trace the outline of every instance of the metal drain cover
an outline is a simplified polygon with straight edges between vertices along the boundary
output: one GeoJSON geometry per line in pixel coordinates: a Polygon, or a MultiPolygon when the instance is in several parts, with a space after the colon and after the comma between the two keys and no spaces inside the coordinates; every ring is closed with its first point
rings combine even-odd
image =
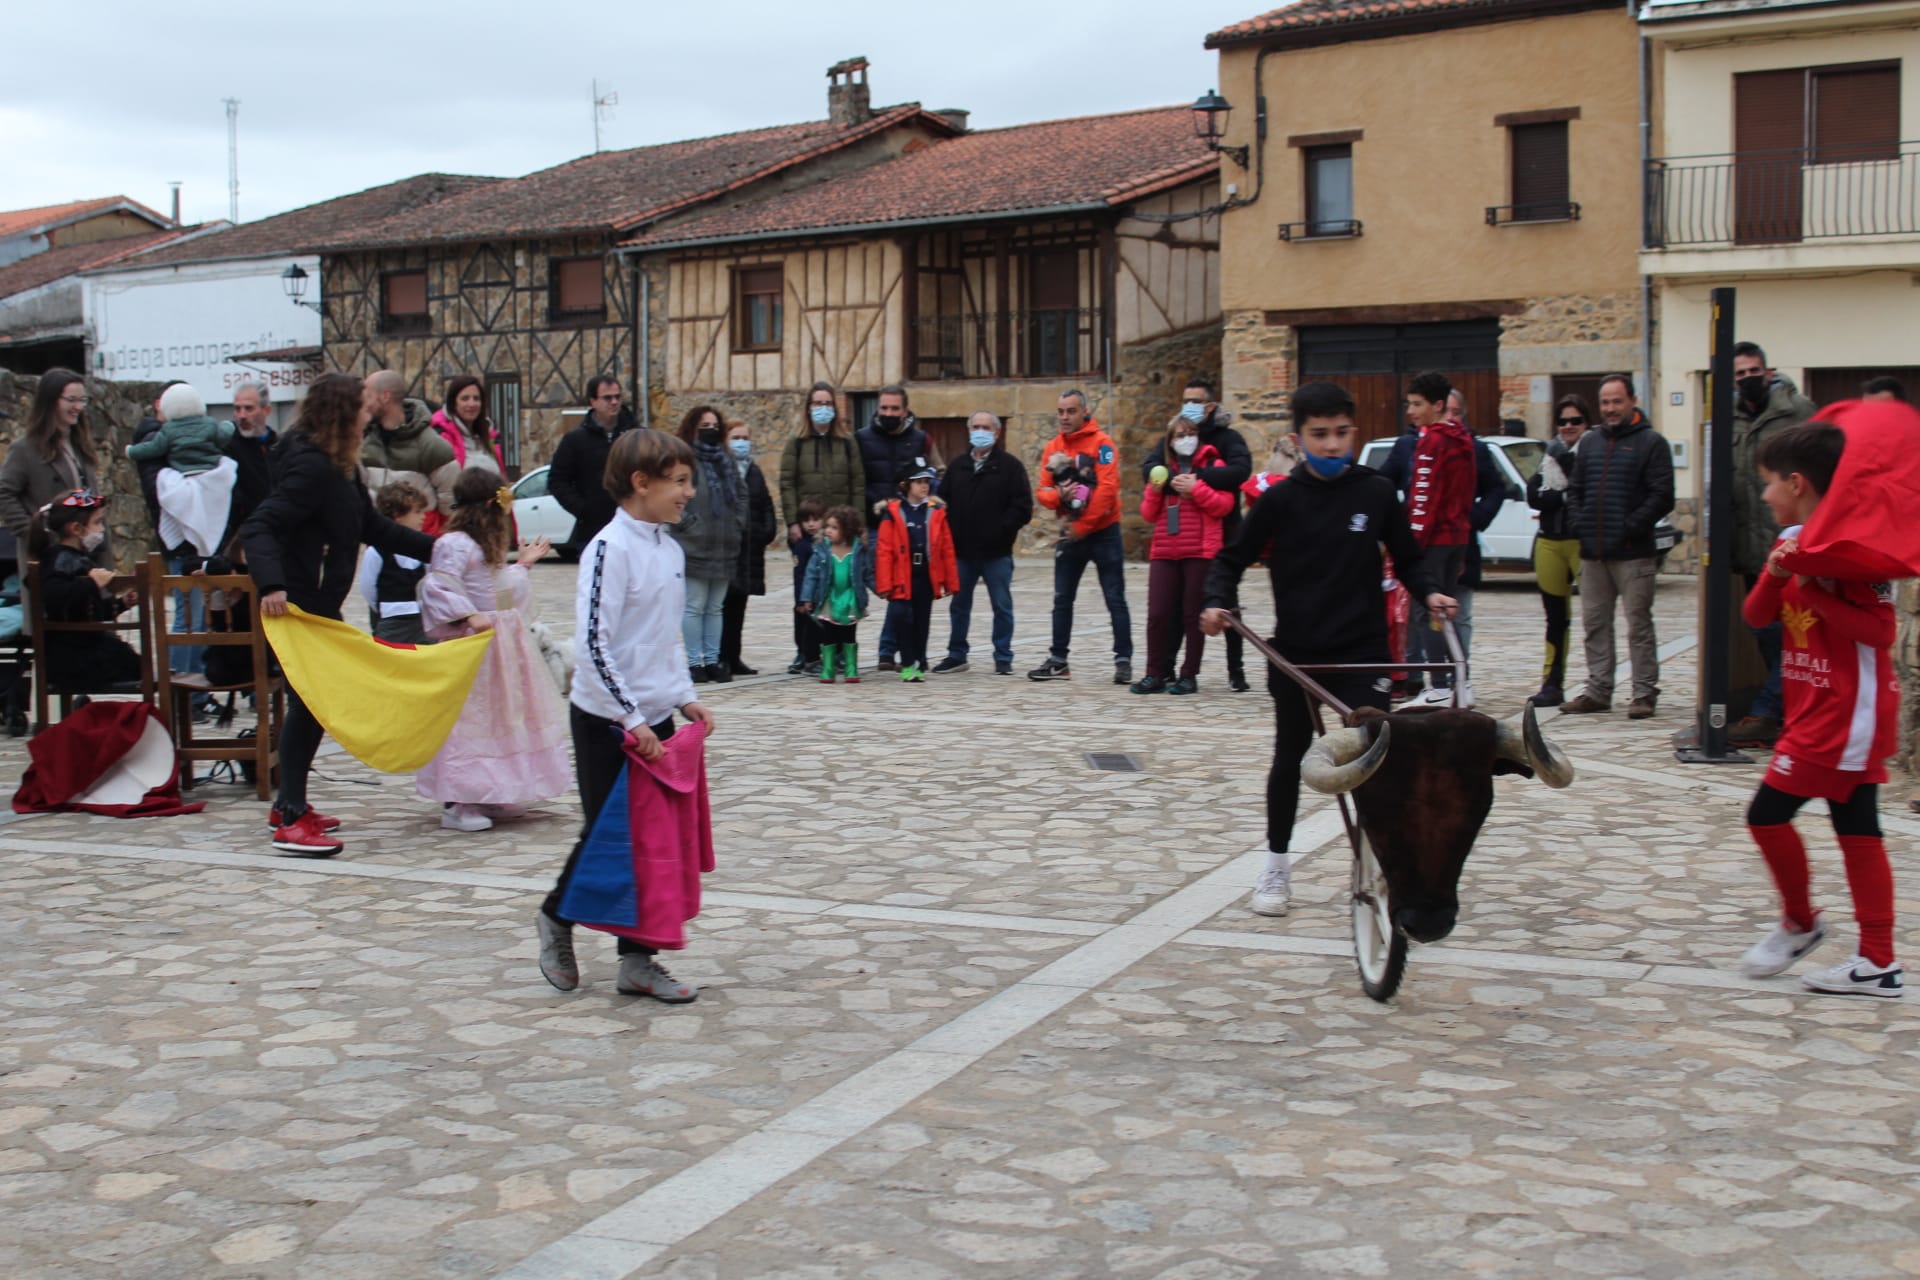
{"type": "Polygon", "coordinates": [[[1133,755],[1124,753],[1085,753],[1084,759],[1093,770],[1134,773],[1143,772],[1141,762],[1133,755]]]}

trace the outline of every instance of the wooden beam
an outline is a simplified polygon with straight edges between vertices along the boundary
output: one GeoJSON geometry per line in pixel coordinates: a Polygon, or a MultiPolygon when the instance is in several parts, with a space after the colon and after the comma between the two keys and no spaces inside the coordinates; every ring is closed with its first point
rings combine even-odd
{"type": "Polygon", "coordinates": [[[1581,118],[1581,107],[1568,107],[1496,114],[1493,122],[1496,127],[1509,127],[1577,120],[1581,118]]]}
{"type": "Polygon", "coordinates": [[[1263,315],[1265,325],[1294,327],[1322,325],[1398,324],[1482,319],[1520,313],[1526,307],[1523,299],[1457,302],[1266,311],[1263,315]]]}
{"type": "Polygon", "coordinates": [[[1361,141],[1365,132],[1361,129],[1341,130],[1288,136],[1287,145],[1296,148],[1343,144],[1361,141]]]}

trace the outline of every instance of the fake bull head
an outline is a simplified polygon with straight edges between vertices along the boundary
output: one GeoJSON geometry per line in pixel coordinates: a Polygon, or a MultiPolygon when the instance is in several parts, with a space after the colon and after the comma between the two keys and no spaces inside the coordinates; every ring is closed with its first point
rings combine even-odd
{"type": "Polygon", "coordinates": [[[1355,725],[1319,737],[1302,760],[1302,781],[1325,794],[1353,793],[1359,820],[1386,877],[1395,925],[1413,941],[1434,942],[1450,934],[1458,916],[1458,879],[1492,803],[1492,778],[1505,772],[1538,777],[1550,787],[1564,788],[1574,780],[1568,758],[1544,738],[1531,705],[1517,718],[1497,721],[1478,712],[1445,710],[1391,714],[1362,710],[1355,725]]]}

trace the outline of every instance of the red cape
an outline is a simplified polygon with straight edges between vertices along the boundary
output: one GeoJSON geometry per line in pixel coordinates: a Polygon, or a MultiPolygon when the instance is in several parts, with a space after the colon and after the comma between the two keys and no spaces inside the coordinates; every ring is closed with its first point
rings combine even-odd
{"type": "Polygon", "coordinates": [[[1785,567],[1806,576],[1873,582],[1920,576],[1920,411],[1900,402],[1855,400],[1828,405],[1815,419],[1838,425],[1846,435],[1846,447],[1828,493],[1800,532],[1798,552],[1784,560],[1785,567]]]}
{"type": "Polygon", "coordinates": [[[178,783],[178,757],[160,712],[146,703],[127,701],[92,701],[36,735],[29,742],[30,765],[12,802],[17,813],[79,809],[119,817],[157,817],[200,812],[204,803],[182,804],[178,783]]]}

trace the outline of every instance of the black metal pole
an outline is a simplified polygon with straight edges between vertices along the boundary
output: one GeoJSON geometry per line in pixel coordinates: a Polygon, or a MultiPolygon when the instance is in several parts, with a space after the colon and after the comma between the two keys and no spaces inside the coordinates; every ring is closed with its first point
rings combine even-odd
{"type": "Polygon", "coordinates": [[[1710,419],[1706,453],[1706,506],[1701,567],[1704,583],[1697,746],[1675,752],[1681,763],[1724,763],[1746,760],[1744,753],[1729,753],[1727,740],[1731,647],[1731,555],[1734,538],[1732,504],[1734,387],[1732,369],[1735,327],[1735,289],[1722,287],[1711,290],[1712,319],[1709,382],[1710,419]]]}

